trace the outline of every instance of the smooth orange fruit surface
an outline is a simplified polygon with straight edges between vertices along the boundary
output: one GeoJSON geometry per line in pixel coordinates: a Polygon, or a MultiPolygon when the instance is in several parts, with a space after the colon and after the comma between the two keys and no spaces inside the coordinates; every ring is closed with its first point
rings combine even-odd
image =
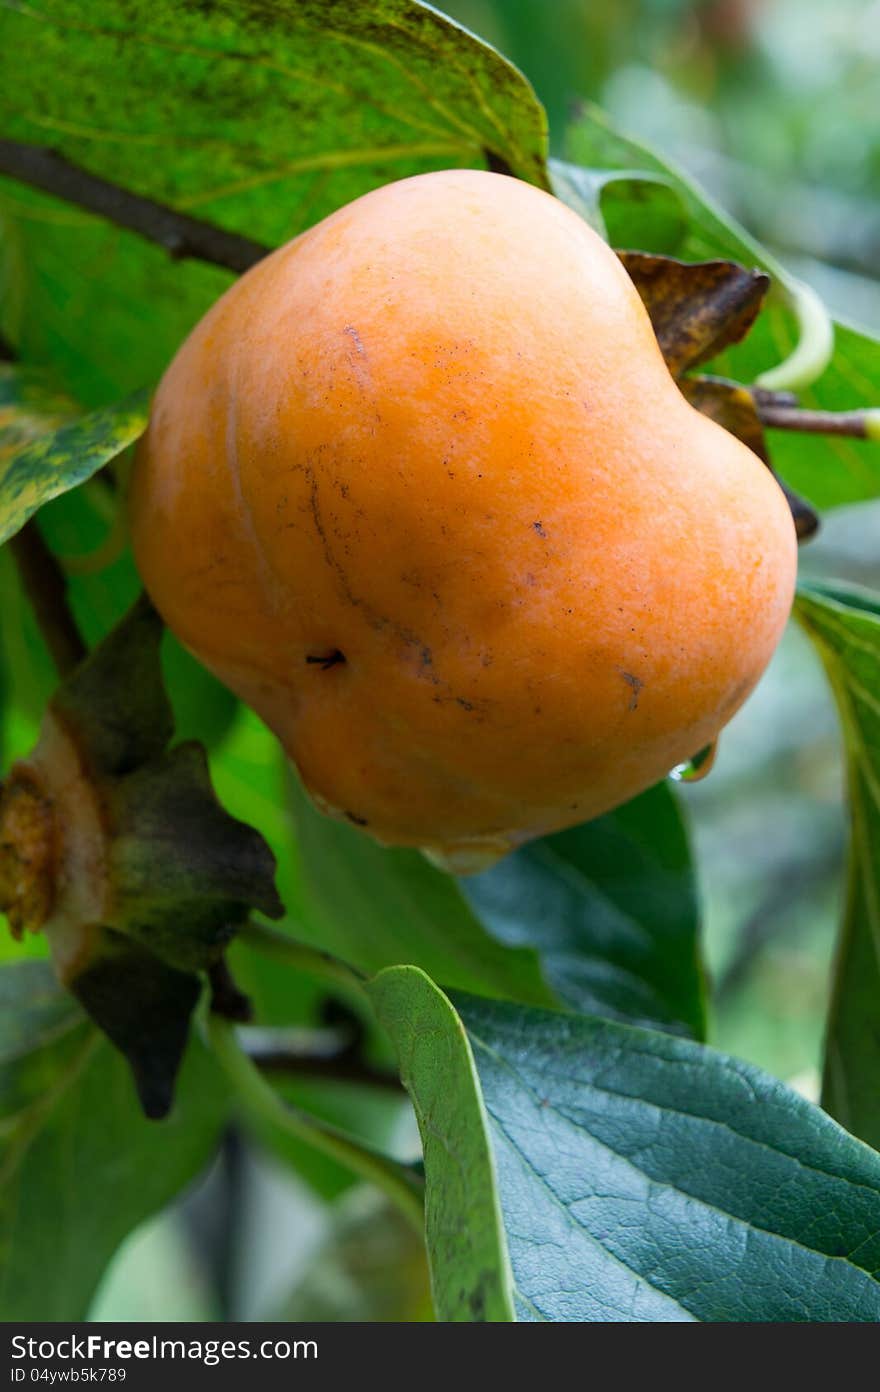
{"type": "Polygon", "coordinates": [[[746,447],[686,404],[665,367],[643,304],[613,252],[563,203],[511,177],[450,170],[392,183],[348,205],[256,266],[219,300],[180,349],[160,385],[132,479],[131,516],[137,561],[152,599],[178,637],[274,729],[319,805],[388,843],[422,846],[456,870],[476,869],[523,840],[596,816],[644,789],[709,743],[752,690],[779,640],[793,597],[797,544],[787,503],[770,473],[746,447]]]}

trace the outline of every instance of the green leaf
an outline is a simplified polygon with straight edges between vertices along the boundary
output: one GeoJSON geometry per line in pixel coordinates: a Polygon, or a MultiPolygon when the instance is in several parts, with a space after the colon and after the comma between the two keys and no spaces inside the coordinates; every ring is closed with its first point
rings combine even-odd
{"type": "Polygon", "coordinates": [[[760,1070],[686,1040],[607,1021],[464,997],[448,1001],[420,971],[401,967],[381,973],[367,988],[400,1053],[402,1075],[414,1101],[425,1148],[429,1253],[438,1319],[472,1319],[485,1298],[485,1318],[508,1319],[511,1278],[517,1319],[562,1321],[877,1321],[880,1317],[880,1156],[847,1134],[821,1111],[760,1070]]]}
{"type": "Polygon", "coordinates": [[[52,699],[53,710],[76,735],[78,744],[87,752],[90,772],[100,778],[122,777],[147,762],[161,757],[174,733],[171,705],[163,684],[159,655],[164,623],[145,595],[141,597],[125,617],[63,682],[52,699]]]}
{"type": "Polygon", "coordinates": [[[511,945],[528,946],[538,951],[546,978],[562,1002],[577,1010],[702,1036],[705,1030],[703,976],[698,953],[698,913],[694,878],[683,820],[675,796],[667,784],[660,784],[618,809],[594,821],[524,846],[487,872],[461,882],[463,894],[494,937],[511,945]]]}
{"type": "Polygon", "coordinates": [[[318,813],[298,784],[291,787],[300,865],[298,895],[287,902],[299,936],[368,973],[402,962],[413,963],[449,986],[541,1004],[553,1004],[553,996],[542,977],[537,956],[530,948],[500,944],[486,932],[468,905],[455,879],[432,867],[418,851],[382,848],[360,831],[318,813]]]}
{"type": "MultiPolygon", "coordinates": [[[[769,272],[775,285],[749,337],[714,361],[713,372],[749,384],[793,353],[800,331],[822,359],[823,317],[815,296],[799,284],[690,178],[645,147],[617,133],[598,109],[588,106],[568,133],[568,155],[582,167],[593,182],[609,171],[625,171],[628,183],[618,182],[613,203],[608,201],[604,183],[597,184],[609,242],[618,248],[668,254],[692,262],[721,257],[769,272]],[[674,188],[685,214],[683,223],[667,218],[654,226],[666,230],[666,240],[655,236],[649,246],[645,239],[644,201],[653,198],[658,177],[674,188]],[[640,175],[648,185],[640,197],[627,191],[637,189],[640,175]]],[[[775,431],[769,433],[773,465],[787,482],[820,509],[880,496],[880,445],[867,441],[775,431]]],[[[832,411],[880,405],[880,342],[851,325],[835,325],[833,355],[825,371],[807,386],[797,388],[803,406],[832,411]]],[[[574,207],[578,206],[561,185],[557,189],[574,207]]]]}
{"type": "MultiPolygon", "coordinates": [[[[545,184],[546,119],[527,81],[498,53],[428,6],[409,0],[274,0],[223,0],[182,6],[173,0],[93,0],[86,21],[77,0],[38,0],[5,13],[4,47],[29,55],[0,94],[0,114],[5,138],[49,147],[98,175],[264,243],[277,245],[374,186],[429,169],[494,164],[538,184],[545,184]]],[[[229,279],[216,271],[169,261],[162,250],[8,180],[0,190],[10,261],[23,267],[23,295],[6,309],[5,329],[26,359],[53,361],[89,403],[152,380],[180,339],[229,279]]]]}
{"type": "Polygon", "coordinates": [[[124,1062],[85,1022],[72,1001],[55,987],[50,971],[43,963],[27,962],[0,969],[0,1307],[9,1321],[84,1319],[94,1289],[116,1247],[133,1228],[173,1198],[207,1164],[224,1121],[225,1091],[210,1058],[194,1045],[184,1068],[174,1114],[161,1124],[144,1121],[124,1062]]]}
{"type": "MultiPolygon", "coordinates": [[[[137,439],[147,423],[148,392],[141,391],[121,402],[98,410],[52,430],[50,417],[46,417],[51,433],[42,434],[0,457],[0,544],[9,540],[43,504],[84,482],[137,439]]],[[[11,378],[6,374],[7,387],[11,378]]]]}
{"type": "Polygon", "coordinates": [[[412,1099],[422,1137],[428,1186],[426,1196],[426,1231],[436,1315],[439,1320],[476,1321],[508,1321],[513,1319],[512,1284],[487,1118],[467,1037],[451,1003],[420,969],[414,967],[394,967],[381,972],[367,987],[381,1024],[388,1030],[398,1052],[402,1079],[412,1099]]]}
{"type": "Polygon", "coordinates": [[[681,1039],[603,1021],[553,1014],[476,1000],[456,1001],[470,1039],[487,1111],[516,1291],[517,1314],[526,1320],[625,1321],[877,1321],[880,1317],[880,1156],[851,1137],[819,1110],[760,1070],[681,1039]]]}
{"type": "Polygon", "coordinates": [[[827,1026],[822,1105],[846,1127],[876,1147],[880,1147],[880,693],[880,595],[852,587],[808,583],[801,586],[794,611],[817,647],[837,702],[846,752],[850,824],[850,841],[847,891],[836,964],[836,976],[827,1026]]]}

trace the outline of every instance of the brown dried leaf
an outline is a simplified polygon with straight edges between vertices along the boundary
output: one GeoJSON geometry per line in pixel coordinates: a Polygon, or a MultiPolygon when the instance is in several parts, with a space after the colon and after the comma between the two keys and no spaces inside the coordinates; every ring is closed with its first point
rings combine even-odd
{"type": "Polygon", "coordinates": [[[671,258],[639,252],[619,251],[618,255],[645,303],[666,362],[673,376],[678,377],[688,369],[715,356],[725,348],[743,338],[755,320],[770,283],[769,277],[759,271],[746,269],[733,262],[718,260],[699,263],[686,263],[671,258]]]}

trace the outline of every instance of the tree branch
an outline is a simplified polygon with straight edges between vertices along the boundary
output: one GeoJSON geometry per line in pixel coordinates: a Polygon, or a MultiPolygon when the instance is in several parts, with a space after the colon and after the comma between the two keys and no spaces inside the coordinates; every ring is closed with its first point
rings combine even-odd
{"type": "Polygon", "coordinates": [[[335,1030],[320,1029],[276,1032],[251,1029],[241,1032],[240,1042],[248,1058],[262,1073],[309,1078],[320,1078],[329,1081],[367,1085],[403,1096],[402,1083],[396,1074],[373,1066],[364,1060],[355,1041],[335,1030]]]}
{"type": "Polygon", "coordinates": [[[19,572],[22,583],[42,634],[59,674],[64,676],[78,666],[88,651],[68,604],[65,577],[55,557],[42,538],[35,521],[31,519],[8,543],[19,572]]]}
{"type": "Polygon", "coordinates": [[[0,139],[0,173],[101,216],[161,247],[174,259],[195,258],[240,274],[268,254],[271,248],[248,238],[224,230],[210,223],[188,216],[152,199],[137,195],[85,170],[50,149],[0,139]]]}
{"type": "Polygon", "coordinates": [[[795,406],[767,400],[756,392],[754,396],[757,413],[763,425],[772,429],[869,439],[880,439],[880,416],[876,410],[856,410],[841,412],[802,409],[795,406]]]}

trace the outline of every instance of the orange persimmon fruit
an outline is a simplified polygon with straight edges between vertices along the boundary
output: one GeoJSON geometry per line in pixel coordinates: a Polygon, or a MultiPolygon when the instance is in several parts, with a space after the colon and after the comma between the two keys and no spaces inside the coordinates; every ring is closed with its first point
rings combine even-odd
{"type": "Polygon", "coordinates": [[[260,262],[224,294],[186,339],[160,384],[131,482],[131,521],[137,562],[152,600],[181,641],[277,733],[317,804],[387,843],[418,846],[455,871],[474,871],[531,837],[595,817],[646,788],[712,741],[754,687],[779,641],[793,598],[797,543],[788,505],[772,474],[751,451],[685,402],[665,366],[643,304],[615,255],[583,221],[552,196],[504,175],[455,169],[406,179],[362,196],[260,262]]]}

